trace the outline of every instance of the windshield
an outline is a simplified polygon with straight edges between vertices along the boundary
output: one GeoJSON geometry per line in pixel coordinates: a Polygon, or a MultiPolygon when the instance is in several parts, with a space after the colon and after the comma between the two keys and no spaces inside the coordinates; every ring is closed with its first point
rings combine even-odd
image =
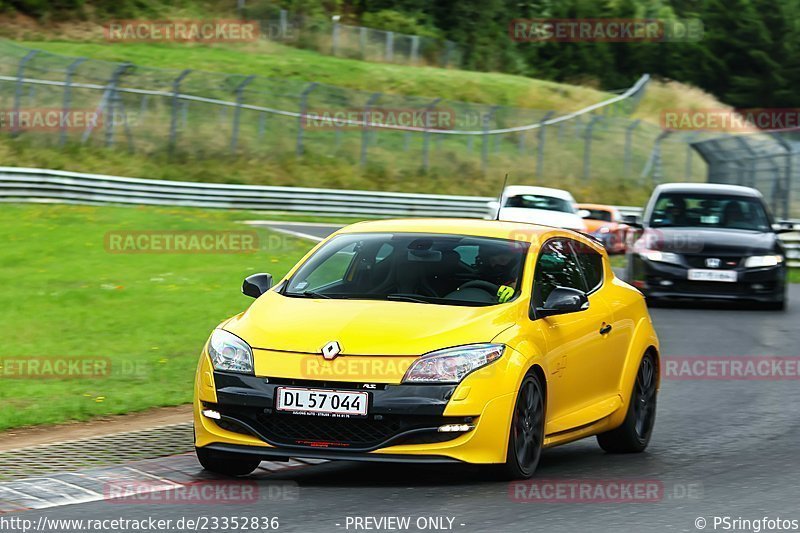
{"type": "Polygon", "coordinates": [[[575,209],[571,202],[566,200],[549,196],[524,194],[513,196],[507,198],[504,207],[517,208],[537,209],[551,211],[556,211],[570,213],[575,213],[575,209]]]}
{"type": "Polygon", "coordinates": [[[289,280],[282,294],[296,297],[392,300],[451,305],[491,305],[511,301],[519,295],[522,270],[529,243],[498,239],[457,235],[406,233],[382,234],[346,234],[335,237],[321,247],[296,272],[289,280]]]}
{"type": "Polygon", "coordinates": [[[610,211],[597,209],[585,209],[590,213],[586,218],[593,220],[609,222],[613,221],[612,213],[610,211]]]}
{"type": "Polygon", "coordinates": [[[705,194],[682,194],[662,194],[657,201],[650,219],[650,227],[668,227],[720,228],[758,231],[762,232],[771,231],[769,220],[762,202],[756,198],[727,195],[705,194]]]}

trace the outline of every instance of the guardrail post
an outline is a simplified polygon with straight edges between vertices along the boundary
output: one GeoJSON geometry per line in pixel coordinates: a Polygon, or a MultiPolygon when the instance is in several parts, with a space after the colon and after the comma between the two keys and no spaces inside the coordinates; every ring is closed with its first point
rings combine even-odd
{"type": "Polygon", "coordinates": [[[483,131],[482,156],[482,171],[485,175],[488,169],[488,161],[490,137],[489,133],[491,121],[492,121],[496,112],[497,106],[494,106],[490,108],[489,112],[483,115],[482,120],[483,131]]]}
{"type": "Polygon", "coordinates": [[[637,119],[626,127],[625,135],[624,158],[624,163],[623,174],[626,178],[630,176],[630,171],[632,155],[632,137],[635,130],[639,126],[641,121],[637,119]]]}
{"type": "Polygon", "coordinates": [[[186,69],[172,82],[172,91],[171,104],[172,106],[168,150],[168,155],[171,159],[173,155],[176,143],[178,115],[178,108],[180,104],[179,96],[180,92],[180,83],[193,71],[190,69],[186,69]]]}
{"type": "Polygon", "coordinates": [[[370,97],[365,105],[364,110],[361,151],[360,156],[360,165],[365,167],[367,160],[367,153],[369,141],[370,112],[373,105],[382,95],[382,93],[373,93],[370,97]]]}
{"type": "Polygon", "coordinates": [[[296,155],[301,156],[304,151],[303,143],[304,127],[304,121],[307,120],[308,100],[309,95],[318,85],[318,83],[313,82],[306,87],[301,94],[300,99],[300,115],[298,118],[298,128],[296,146],[296,155]]]}
{"type": "Polygon", "coordinates": [[[252,82],[255,77],[256,76],[252,75],[244,79],[235,89],[236,101],[236,105],[234,113],[233,122],[231,141],[230,149],[231,153],[235,153],[237,148],[240,120],[241,107],[243,102],[243,93],[246,86],[252,82]]]}
{"type": "Polygon", "coordinates": [[[591,168],[591,148],[593,128],[597,122],[604,119],[604,115],[594,115],[590,120],[585,130],[585,143],[584,150],[583,173],[583,181],[589,180],[591,168]]]}
{"type": "Polygon", "coordinates": [[[436,105],[440,102],[441,98],[437,98],[425,107],[425,131],[423,135],[423,168],[426,173],[429,169],[429,162],[430,140],[431,134],[428,129],[431,126],[430,121],[430,115],[436,105]]]}
{"type": "Polygon", "coordinates": [[[20,132],[20,111],[23,86],[24,71],[27,63],[35,57],[40,52],[37,50],[30,50],[20,61],[17,72],[17,83],[15,88],[14,101],[14,110],[12,136],[17,136],[20,132]]]}
{"type": "Polygon", "coordinates": [[[549,111],[541,118],[538,134],[537,150],[536,173],[536,177],[541,177],[543,173],[543,168],[545,148],[546,138],[546,130],[547,126],[546,123],[555,113],[555,111],[549,111]]]}
{"type": "Polygon", "coordinates": [[[390,31],[386,33],[385,54],[385,62],[392,62],[394,55],[394,32],[390,31]]]}
{"type": "Polygon", "coordinates": [[[66,132],[67,123],[66,119],[69,113],[71,106],[71,90],[72,78],[77,67],[87,59],[85,58],[78,58],[69,65],[66,70],[66,72],[62,107],[62,120],[60,121],[59,146],[63,146],[66,140],[67,130],[66,132]]]}

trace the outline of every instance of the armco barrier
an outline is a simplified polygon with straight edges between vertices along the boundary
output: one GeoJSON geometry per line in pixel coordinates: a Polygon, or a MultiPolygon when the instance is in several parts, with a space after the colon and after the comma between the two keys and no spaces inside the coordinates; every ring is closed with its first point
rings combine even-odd
{"type": "MultiPolygon", "coordinates": [[[[324,214],[333,216],[402,217],[408,216],[482,218],[487,217],[489,197],[439,195],[291,187],[244,185],[153,180],[31,168],[0,167],[0,202],[46,202],[69,203],[150,205],[255,210],[289,213],[324,214]]],[[[800,267],[800,237],[790,234],[785,237],[790,265],[800,267]]],[[[623,215],[641,215],[641,207],[617,206],[623,215]]],[[[800,230],[800,222],[795,223],[800,230]]]]}

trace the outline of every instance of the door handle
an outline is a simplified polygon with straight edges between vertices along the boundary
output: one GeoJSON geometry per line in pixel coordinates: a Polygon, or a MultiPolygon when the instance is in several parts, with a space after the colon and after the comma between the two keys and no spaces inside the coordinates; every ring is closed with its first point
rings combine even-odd
{"type": "Polygon", "coordinates": [[[609,333],[612,329],[612,325],[610,324],[605,324],[600,328],[599,332],[601,335],[605,335],[609,333]]]}

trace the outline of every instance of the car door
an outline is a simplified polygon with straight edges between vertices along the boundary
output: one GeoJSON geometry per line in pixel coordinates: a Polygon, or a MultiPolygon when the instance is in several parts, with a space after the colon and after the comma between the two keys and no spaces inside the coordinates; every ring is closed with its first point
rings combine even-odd
{"type": "Polygon", "coordinates": [[[604,399],[607,385],[599,380],[598,372],[601,366],[597,353],[603,350],[604,336],[599,332],[610,321],[610,310],[596,288],[590,292],[570,238],[556,238],[544,244],[537,260],[532,301],[532,308],[542,307],[551,291],[559,286],[573,288],[588,292],[589,308],[580,312],[537,318],[534,311],[533,318],[538,322],[547,346],[549,400],[547,434],[555,433],[593,422],[594,411],[590,408],[604,399]]]}

